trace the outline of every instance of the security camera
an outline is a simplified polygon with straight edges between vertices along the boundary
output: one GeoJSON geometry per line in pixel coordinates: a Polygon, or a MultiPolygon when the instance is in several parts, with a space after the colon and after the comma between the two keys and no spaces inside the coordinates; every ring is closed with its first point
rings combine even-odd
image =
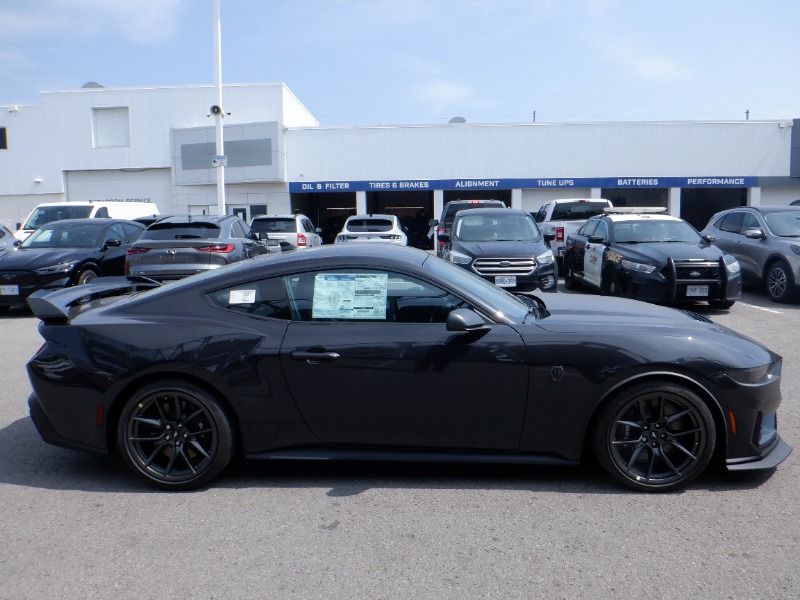
{"type": "Polygon", "coordinates": [[[221,107],[217,105],[211,105],[210,110],[211,114],[215,115],[220,114],[223,112],[221,107]]]}

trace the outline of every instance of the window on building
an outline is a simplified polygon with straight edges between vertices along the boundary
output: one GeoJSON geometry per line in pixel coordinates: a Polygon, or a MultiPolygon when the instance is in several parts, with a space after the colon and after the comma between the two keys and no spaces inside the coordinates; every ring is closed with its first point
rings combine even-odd
{"type": "Polygon", "coordinates": [[[0,127],[0,150],[4,150],[8,148],[7,143],[7,129],[4,127],[0,127]]]}
{"type": "Polygon", "coordinates": [[[96,107],[92,109],[93,125],[93,144],[95,148],[112,147],[128,147],[130,144],[130,134],[129,111],[128,107],[96,107]]]}

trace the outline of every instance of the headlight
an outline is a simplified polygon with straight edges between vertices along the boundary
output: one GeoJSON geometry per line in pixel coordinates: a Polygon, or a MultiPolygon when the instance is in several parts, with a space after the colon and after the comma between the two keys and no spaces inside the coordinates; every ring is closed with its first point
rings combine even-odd
{"type": "Polygon", "coordinates": [[[473,260],[472,257],[466,255],[455,251],[451,250],[449,254],[449,259],[452,263],[459,264],[469,264],[473,260]]]}
{"type": "Polygon", "coordinates": [[[62,262],[55,265],[45,267],[34,270],[40,274],[67,273],[72,270],[79,261],[65,261],[67,262],[62,262]]]}
{"type": "Polygon", "coordinates": [[[536,257],[536,262],[541,265],[546,265],[553,264],[555,261],[553,251],[549,250],[544,253],[536,257]]]}
{"type": "Polygon", "coordinates": [[[628,270],[640,272],[649,274],[653,272],[657,268],[653,265],[643,264],[630,261],[623,259],[621,262],[623,267],[628,270]]]}
{"type": "Polygon", "coordinates": [[[733,274],[740,273],[741,269],[740,265],[737,259],[730,255],[725,255],[724,260],[728,273],[733,274]]]}

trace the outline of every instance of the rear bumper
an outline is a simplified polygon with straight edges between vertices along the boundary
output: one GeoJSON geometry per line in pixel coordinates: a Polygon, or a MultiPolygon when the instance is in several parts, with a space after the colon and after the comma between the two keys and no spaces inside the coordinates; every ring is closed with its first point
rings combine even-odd
{"type": "Polygon", "coordinates": [[[107,453],[107,449],[101,448],[95,446],[82,444],[66,437],[61,434],[43,408],[38,396],[33,392],[29,397],[28,402],[31,419],[40,435],[46,443],[66,448],[95,452],[96,453],[107,453]]]}

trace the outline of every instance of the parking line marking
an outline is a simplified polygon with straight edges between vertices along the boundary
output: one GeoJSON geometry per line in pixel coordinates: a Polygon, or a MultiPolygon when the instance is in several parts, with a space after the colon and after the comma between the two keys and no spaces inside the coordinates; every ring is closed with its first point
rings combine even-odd
{"type": "Polygon", "coordinates": [[[739,304],[745,306],[759,310],[760,310],[774,314],[782,314],[782,311],[766,308],[758,306],[743,302],[740,301],[739,304]]]}

